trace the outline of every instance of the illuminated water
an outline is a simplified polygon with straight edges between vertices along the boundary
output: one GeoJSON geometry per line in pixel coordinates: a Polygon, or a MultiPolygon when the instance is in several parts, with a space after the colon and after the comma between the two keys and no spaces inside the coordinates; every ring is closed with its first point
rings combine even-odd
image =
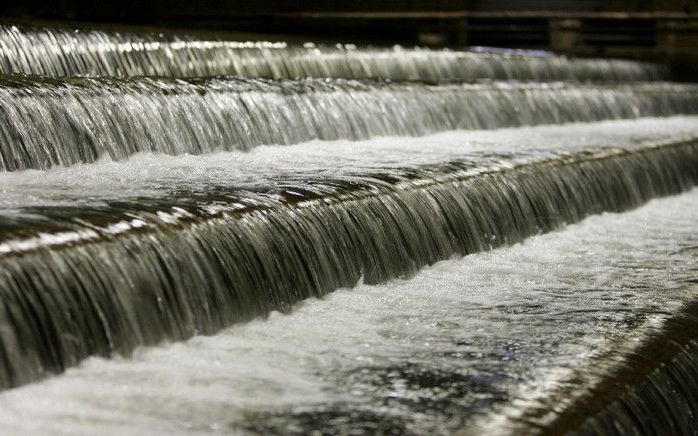
{"type": "Polygon", "coordinates": [[[697,183],[698,145],[694,118],[674,118],[481,132],[454,132],[421,139],[389,138],[358,143],[318,143],[297,147],[265,147],[253,153],[218,154],[207,158],[143,156],[121,163],[104,163],[38,172],[3,173],[4,233],[0,242],[0,285],[5,323],[0,340],[5,355],[0,376],[3,386],[16,386],[72,366],[91,355],[128,355],[135,347],[215,332],[235,322],[241,322],[363,280],[370,284],[412,275],[422,267],[444,259],[509,244],[538,233],[550,231],[594,213],[628,210],[654,197],[680,192],[697,183]],[[337,170],[324,169],[329,157],[338,164],[337,170]],[[586,140],[575,129],[585,129],[586,140]],[[425,150],[424,141],[434,144],[425,150]]]}
{"type": "Polygon", "coordinates": [[[208,193],[220,193],[221,189],[270,192],[314,182],[320,185],[324,179],[333,178],[347,180],[360,179],[362,175],[397,172],[436,163],[467,159],[475,166],[488,166],[545,159],[588,149],[595,150],[620,148],[634,149],[648,143],[695,138],[698,134],[698,116],[678,116],[665,118],[644,118],[638,121],[628,120],[475,131],[447,131],[419,138],[409,137],[388,137],[356,141],[312,141],[291,146],[262,146],[244,153],[228,152],[174,156],[150,153],[140,153],[127,160],[115,162],[105,158],[96,163],[42,171],[0,172],[0,217],[10,217],[29,213],[33,208],[77,205],[85,207],[106,207],[109,201],[146,203],[164,197],[200,200],[205,205],[208,193]]]}
{"type": "Polygon", "coordinates": [[[546,81],[563,80],[608,82],[642,80],[664,80],[668,78],[667,69],[658,65],[631,61],[596,59],[575,59],[547,54],[522,54],[511,51],[495,53],[401,48],[359,48],[350,44],[325,47],[312,44],[294,45],[281,42],[242,42],[140,33],[41,28],[0,27],[0,73],[11,74],[23,73],[55,77],[70,76],[96,76],[129,77],[134,76],[201,77],[223,75],[252,78],[271,78],[328,77],[350,79],[379,78],[397,80],[418,80],[437,81],[490,79],[546,81]]]}
{"type": "Polygon", "coordinates": [[[691,417],[698,416],[698,353],[693,331],[698,329],[696,290],[698,194],[698,89],[695,84],[675,84],[662,66],[629,61],[568,58],[547,53],[495,52],[246,43],[181,36],[0,26],[0,390],[0,434],[418,434],[551,432],[680,434],[694,431],[691,417]]]}
{"type": "Polygon", "coordinates": [[[158,79],[115,80],[75,79],[57,81],[17,78],[0,84],[0,170],[42,169],[94,161],[102,157],[120,160],[140,151],[173,154],[199,154],[229,150],[248,150],[258,145],[293,144],[311,140],[364,139],[379,136],[419,136],[440,131],[458,129],[481,129],[698,113],[698,90],[695,86],[664,83],[606,86],[555,83],[537,84],[514,83],[429,85],[418,83],[361,82],[344,80],[310,79],[290,81],[241,80],[224,78],[187,81],[158,79]]]}
{"type": "Polygon", "coordinates": [[[213,337],[197,337],[185,343],[140,350],[131,360],[92,359],[62,376],[0,395],[0,426],[10,433],[93,434],[215,434],[236,431],[298,433],[314,430],[348,431],[381,429],[421,433],[449,431],[470,423],[491,432],[506,429],[507,403],[523,410],[541,400],[550,406],[556,399],[549,397],[576,370],[588,371],[606,351],[630,349],[645,333],[660,328],[661,323],[696,293],[685,284],[696,276],[698,191],[654,202],[634,212],[596,216],[557,232],[531,238],[523,244],[438,263],[410,279],[338,291],[323,299],[298,305],[290,315],[275,313],[269,318],[229,329],[213,337]]]}

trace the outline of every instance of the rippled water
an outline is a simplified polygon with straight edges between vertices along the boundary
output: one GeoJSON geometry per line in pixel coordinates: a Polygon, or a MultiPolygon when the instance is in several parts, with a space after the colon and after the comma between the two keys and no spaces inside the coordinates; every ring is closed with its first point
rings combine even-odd
{"type": "Polygon", "coordinates": [[[631,213],[596,216],[558,232],[531,238],[523,244],[438,263],[409,280],[397,280],[381,286],[361,286],[297,305],[291,314],[281,314],[230,329],[212,337],[197,337],[188,342],[141,350],[130,360],[93,359],[57,378],[0,394],[0,425],[9,433],[95,434],[134,434],[159,432],[189,434],[240,432],[263,433],[302,433],[312,430],[347,431],[351,430],[438,433],[476,424],[488,432],[505,430],[512,411],[502,406],[510,403],[520,410],[539,401],[554,403],[553,393],[574,371],[601,364],[605,351],[629,348],[646,333],[653,330],[695,294],[685,283],[696,276],[698,191],[654,202],[631,213]]]}

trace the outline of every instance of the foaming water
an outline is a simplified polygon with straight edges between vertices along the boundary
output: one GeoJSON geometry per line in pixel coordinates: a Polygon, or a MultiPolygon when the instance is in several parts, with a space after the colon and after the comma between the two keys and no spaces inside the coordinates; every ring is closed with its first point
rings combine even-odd
{"type": "Polygon", "coordinates": [[[377,177],[395,175],[437,162],[468,161],[475,169],[518,164],[562,156],[584,150],[622,149],[633,150],[649,143],[698,137],[698,116],[579,123],[478,131],[448,131],[421,137],[386,137],[355,141],[313,141],[290,146],[261,146],[246,152],[222,152],[199,155],[170,155],[139,153],[124,161],[101,160],[95,163],[53,168],[47,171],[32,170],[0,173],[0,219],[40,213],[44,210],[72,206],[104,208],[114,201],[144,205],[162,198],[193,200],[206,204],[222,192],[238,190],[264,192],[271,195],[285,188],[306,188],[329,180],[359,181],[370,173],[377,177]]]}
{"type": "Polygon", "coordinates": [[[314,431],[350,432],[449,433],[476,422],[493,434],[511,430],[499,425],[503,404],[548,401],[551,408],[556,398],[545,397],[577,370],[591,374],[606,351],[632,347],[646,335],[661,328],[666,319],[697,295],[686,284],[696,277],[698,190],[681,196],[653,201],[640,209],[620,215],[596,216],[558,232],[533,237],[522,244],[435,264],[408,280],[396,280],[380,286],[359,286],[299,305],[289,314],[274,313],[269,318],[234,327],[212,337],[196,337],[188,342],[141,350],[128,360],[93,359],[59,377],[0,394],[0,427],[13,434],[211,434],[230,433],[299,434],[314,431]]]}
{"type": "Polygon", "coordinates": [[[602,216],[545,236],[597,213],[626,212],[656,198],[688,191],[698,183],[698,123],[698,85],[664,83],[665,69],[639,62],[567,58],[544,53],[489,52],[248,43],[146,34],[0,27],[0,390],[0,429],[14,433],[343,433],[445,434],[465,428],[477,434],[549,430],[612,431],[625,421],[627,428],[657,431],[689,430],[698,402],[687,387],[696,387],[692,334],[675,330],[677,312],[696,307],[698,191],[654,203],[632,213],[602,216]],[[686,348],[660,354],[657,341],[675,341],[686,348]],[[659,418],[646,420],[640,411],[660,407],[659,418]],[[667,409],[673,401],[687,418],[667,409]],[[631,390],[617,385],[632,380],[631,390]],[[655,367],[671,356],[671,365],[655,367]]]}
{"type": "Polygon", "coordinates": [[[166,339],[185,339],[199,333],[212,334],[222,328],[279,309],[284,310],[300,300],[324,295],[339,287],[352,286],[362,278],[369,284],[411,275],[437,261],[513,243],[534,234],[550,231],[594,213],[629,210],[655,197],[687,190],[697,182],[698,143],[691,138],[622,148],[580,148],[572,153],[535,154],[527,159],[459,159],[388,171],[303,180],[303,184],[281,179],[274,191],[204,189],[201,195],[208,203],[185,201],[183,196],[159,197],[154,202],[114,203],[101,210],[62,207],[47,213],[50,226],[31,224],[8,231],[15,238],[0,244],[1,343],[6,355],[0,367],[0,382],[4,387],[16,386],[75,365],[88,356],[128,354],[137,346],[155,344],[166,339]],[[177,253],[190,253],[185,260],[177,253]]]}
{"type": "Polygon", "coordinates": [[[259,145],[292,144],[313,140],[364,139],[376,136],[420,136],[439,131],[458,129],[481,129],[685,114],[698,113],[698,86],[662,83],[626,85],[610,87],[562,83],[532,84],[509,83],[429,85],[418,83],[359,82],[340,79],[307,79],[291,81],[271,81],[222,78],[189,81],[144,78],[132,80],[93,79],[46,80],[18,78],[0,84],[0,170],[45,169],[54,166],[96,161],[100,158],[123,159],[135,153],[198,154],[229,150],[246,150],[259,145]]]}
{"type": "Polygon", "coordinates": [[[184,36],[170,36],[122,32],[90,31],[44,28],[23,28],[2,26],[0,30],[0,74],[31,74],[57,77],[70,76],[100,76],[123,77],[139,76],[192,77],[223,75],[251,78],[270,78],[329,77],[353,79],[380,78],[398,80],[423,80],[436,81],[488,79],[508,79],[541,81],[568,80],[609,82],[633,80],[666,80],[668,75],[665,67],[647,63],[619,60],[593,59],[575,59],[547,54],[499,53],[478,53],[461,51],[395,48],[358,48],[354,45],[318,46],[312,44],[292,45],[281,42],[239,42],[220,40],[205,40],[184,36]]]}

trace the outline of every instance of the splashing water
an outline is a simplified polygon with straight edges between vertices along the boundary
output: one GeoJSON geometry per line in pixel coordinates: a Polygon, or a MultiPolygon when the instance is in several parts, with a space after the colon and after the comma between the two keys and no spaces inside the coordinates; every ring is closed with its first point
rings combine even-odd
{"type": "Polygon", "coordinates": [[[424,135],[432,132],[455,129],[492,129],[502,127],[697,113],[698,109],[697,89],[694,85],[651,84],[608,87],[562,84],[528,84],[502,83],[482,85],[450,85],[398,84],[333,80],[274,81],[218,79],[199,80],[191,82],[149,79],[129,81],[74,79],[66,81],[38,81],[19,79],[6,82],[0,89],[0,170],[45,169],[53,166],[95,161],[101,157],[122,159],[140,151],[173,154],[198,154],[224,150],[246,150],[261,144],[291,144],[312,140],[360,139],[389,135],[424,135]]]}
{"type": "MultiPolygon", "coordinates": [[[[342,290],[320,300],[310,300],[288,315],[276,313],[269,318],[234,327],[213,337],[196,337],[189,342],[142,350],[131,359],[93,359],[60,377],[0,394],[0,426],[11,433],[94,434],[139,434],[146,432],[178,434],[277,433],[304,433],[316,430],[343,432],[391,430],[414,434],[454,432],[475,421],[490,434],[504,432],[499,422],[500,406],[514,398],[519,409],[542,401],[549,408],[558,404],[557,387],[570,384],[580,391],[609,362],[603,357],[608,350],[625,350],[623,359],[631,358],[634,345],[662,326],[664,321],[695,295],[684,286],[696,273],[696,232],[698,191],[653,202],[638,210],[624,214],[596,216],[558,232],[533,237],[522,244],[434,264],[409,280],[395,280],[380,286],[361,285],[351,290],[342,290]],[[584,382],[574,381],[574,369],[583,369],[584,382]]],[[[521,421],[513,429],[523,430],[521,421]]]]}
{"type": "Polygon", "coordinates": [[[129,77],[135,76],[196,77],[227,75],[239,77],[278,79],[308,77],[324,77],[354,79],[382,78],[396,80],[418,80],[437,81],[489,79],[509,79],[543,81],[564,80],[605,82],[668,79],[668,74],[662,66],[633,61],[594,59],[574,59],[561,56],[466,52],[462,51],[394,48],[357,48],[352,45],[321,47],[311,44],[300,46],[270,42],[239,42],[219,40],[203,40],[190,37],[99,31],[79,31],[44,28],[23,28],[0,26],[0,74],[31,74],[55,77],[72,76],[96,76],[129,77]]]}
{"type": "MultiPolygon", "coordinates": [[[[210,334],[228,325],[277,309],[285,309],[299,300],[355,284],[361,277],[368,283],[379,283],[394,277],[411,275],[423,266],[456,255],[462,255],[510,243],[602,211],[621,211],[641,204],[652,197],[679,192],[695,184],[698,153],[695,139],[681,142],[637,146],[633,149],[582,149],[573,153],[479,166],[465,160],[355,177],[351,180],[329,179],[304,187],[281,183],[275,195],[254,195],[248,191],[223,190],[213,207],[193,208],[180,201],[165,210],[166,199],[159,198],[155,210],[132,211],[115,209],[83,215],[72,214],[73,232],[40,233],[38,238],[4,243],[0,277],[5,325],[1,338],[6,357],[0,380],[6,387],[33,380],[48,371],[60,371],[92,354],[129,353],[134,347],[167,339],[182,339],[198,333],[210,334]],[[115,225],[101,226],[118,211],[131,218],[115,225]],[[176,255],[177,251],[190,253],[186,260],[176,255]]],[[[211,202],[212,190],[205,190],[211,202]]]]}
{"type": "Polygon", "coordinates": [[[611,431],[619,426],[668,433],[690,428],[690,422],[665,407],[673,402],[689,417],[698,406],[687,387],[696,387],[694,337],[671,333],[678,314],[696,305],[696,191],[622,215],[587,218],[593,214],[629,211],[655,198],[689,191],[698,181],[698,134],[696,85],[665,83],[667,71],[658,65],[616,60],[576,59],[542,53],[485,52],[250,43],[119,32],[0,27],[0,388],[12,388],[64,372],[53,379],[0,393],[0,429],[15,432],[307,433],[314,431],[444,434],[469,425],[473,432],[611,431]],[[660,356],[661,343],[680,340],[681,348],[660,356]],[[663,408],[658,419],[644,420],[639,410],[663,408]],[[201,337],[261,316],[270,318],[201,337]],[[350,287],[357,290],[327,297],[333,290],[350,287]],[[619,389],[617,381],[632,380],[632,389],[619,389]],[[191,339],[186,344],[163,346],[163,342],[191,339]]]}

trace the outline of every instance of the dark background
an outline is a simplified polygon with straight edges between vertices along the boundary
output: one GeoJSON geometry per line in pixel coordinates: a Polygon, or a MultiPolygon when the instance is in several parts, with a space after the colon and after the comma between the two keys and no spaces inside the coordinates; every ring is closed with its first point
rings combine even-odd
{"type": "Polygon", "coordinates": [[[232,37],[366,43],[461,47],[468,46],[487,46],[553,50],[583,56],[609,56],[657,60],[669,63],[680,78],[695,81],[698,74],[698,0],[450,0],[359,0],[337,1],[303,0],[163,0],[159,1],[15,0],[0,0],[0,17],[5,23],[66,25],[88,27],[127,27],[195,32],[215,32],[232,37]]]}

